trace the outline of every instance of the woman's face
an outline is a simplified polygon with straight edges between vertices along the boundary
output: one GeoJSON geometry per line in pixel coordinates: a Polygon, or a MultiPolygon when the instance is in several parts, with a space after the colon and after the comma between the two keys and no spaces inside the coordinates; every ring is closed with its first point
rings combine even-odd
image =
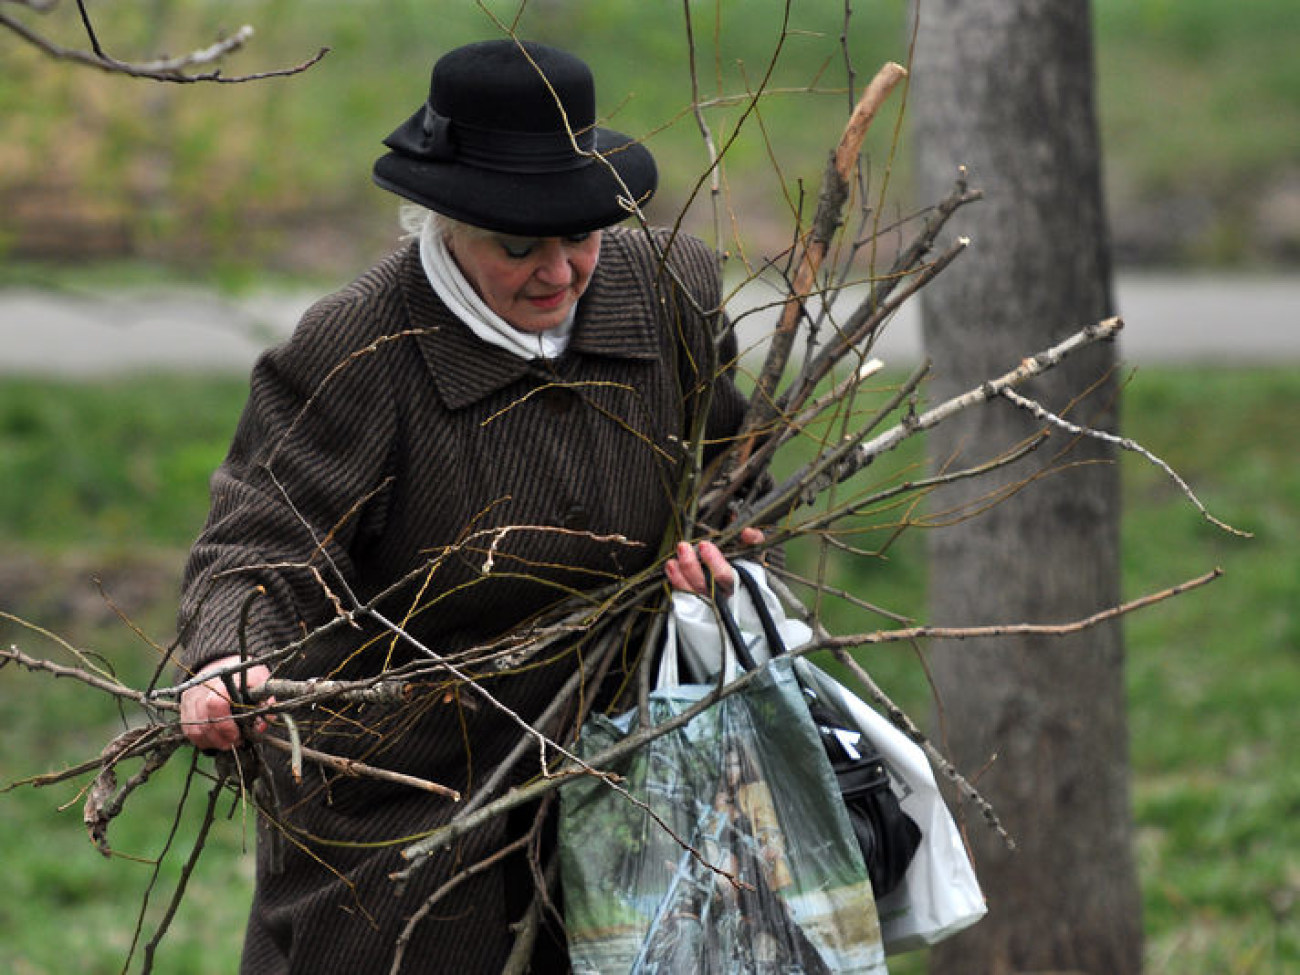
{"type": "Polygon", "coordinates": [[[501,234],[453,233],[447,241],[450,252],[467,280],[490,309],[515,328],[528,333],[543,332],[562,323],[587,287],[599,256],[601,233],[597,232],[566,237],[527,238],[501,234]]]}

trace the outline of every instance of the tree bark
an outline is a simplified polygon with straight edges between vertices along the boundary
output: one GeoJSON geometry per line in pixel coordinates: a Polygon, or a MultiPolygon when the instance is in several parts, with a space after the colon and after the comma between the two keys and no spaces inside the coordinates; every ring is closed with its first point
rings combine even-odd
{"type": "MultiPolygon", "coordinates": [[[[962,212],[956,228],[973,239],[967,255],[922,292],[923,339],[935,366],[933,397],[939,401],[1014,366],[1021,357],[1111,313],[1109,250],[1102,203],[1099,143],[1094,109],[1090,14],[1087,0],[923,0],[913,73],[912,118],[922,200],[939,199],[961,165],[986,199],[962,212]]],[[[991,911],[984,921],[931,953],[933,973],[1081,972],[1118,975],[1141,971],[1140,899],[1133,856],[1122,632],[1117,622],[1066,638],[1010,638],[934,646],[933,664],[948,752],[992,802],[1018,845],[1013,851],[975,821],[967,831],[991,911]]],[[[1067,621],[1119,602],[1119,482],[1111,449],[1094,441],[1073,443],[1059,431],[1028,458],[988,479],[961,482],[933,497],[930,514],[960,522],[931,532],[931,617],[936,625],[1067,621]],[[999,487],[1008,495],[987,507],[999,487]]],[[[1074,358],[1021,391],[1079,423],[1114,432],[1119,419],[1114,346],[1107,343],[1074,358]]],[[[1031,436],[1042,424],[1009,403],[995,403],[942,426],[928,437],[930,464],[937,469],[983,462],[1031,436]]]]}

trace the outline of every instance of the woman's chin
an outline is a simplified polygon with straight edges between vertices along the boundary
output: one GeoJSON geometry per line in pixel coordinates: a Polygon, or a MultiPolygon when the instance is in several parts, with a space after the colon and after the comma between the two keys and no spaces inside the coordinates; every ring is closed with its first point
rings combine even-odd
{"type": "Polygon", "coordinates": [[[548,331],[559,326],[566,320],[570,306],[566,304],[551,310],[541,310],[529,309],[526,313],[514,316],[508,320],[510,325],[519,331],[531,334],[535,334],[548,331]]]}

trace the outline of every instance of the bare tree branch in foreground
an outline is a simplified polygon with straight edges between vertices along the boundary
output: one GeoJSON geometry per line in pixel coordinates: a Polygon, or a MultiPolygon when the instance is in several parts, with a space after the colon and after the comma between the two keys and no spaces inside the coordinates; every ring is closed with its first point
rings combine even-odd
{"type": "MultiPolygon", "coordinates": [[[[191,83],[204,82],[235,84],[299,74],[309,69],[328,53],[328,48],[320,48],[316,54],[298,64],[289,67],[241,75],[224,75],[218,64],[229,56],[243,49],[254,35],[254,27],[245,24],[230,35],[183,55],[146,61],[125,61],[108,53],[101,41],[85,0],[76,0],[76,7],[90,49],[71,48],[58,43],[12,14],[0,11],[0,27],[10,31],[24,42],[52,58],[114,74],[171,83],[191,83]]],[[[0,0],[44,14],[52,13],[58,6],[58,0],[0,0]]]]}

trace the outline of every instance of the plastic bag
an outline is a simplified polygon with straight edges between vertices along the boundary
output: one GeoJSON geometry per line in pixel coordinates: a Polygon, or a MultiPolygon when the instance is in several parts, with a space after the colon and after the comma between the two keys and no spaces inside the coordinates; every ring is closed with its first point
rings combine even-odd
{"type": "MultiPolygon", "coordinates": [[[[880,973],[887,971],[872,891],[831,771],[787,657],[762,667],[745,689],[716,703],[683,727],[649,742],[613,771],[623,776],[622,785],[645,809],[591,777],[576,780],[561,789],[560,854],[570,955],[575,974],[608,973],[737,975],[756,972],[816,975],[833,972],[880,973]]],[[[670,673],[661,673],[662,683],[650,696],[650,721],[657,724],[695,704],[714,689],[712,685],[672,685],[670,673]]],[[[579,750],[590,756],[635,730],[634,713],[615,720],[596,717],[584,729],[579,750]]]]}
{"type": "MultiPolygon", "coordinates": [[[[849,727],[863,735],[879,753],[888,772],[901,809],[921,830],[921,840],[896,887],[876,899],[886,952],[893,954],[933,945],[974,924],[987,913],[987,907],[961,836],[941,795],[925,752],[885,717],[806,658],[794,659],[795,674],[814,699],[837,713],[849,727]]],[[[772,656],[766,632],[770,632],[776,654],[808,642],[812,632],[803,622],[787,618],[781,603],[768,584],[763,566],[740,560],[733,565],[743,583],[730,605],[750,657],[763,662],[772,656]]],[[[689,595],[675,594],[670,622],[684,661],[700,679],[708,679],[726,664],[718,624],[707,604],[689,595]]]]}
{"type": "Polygon", "coordinates": [[[933,773],[923,750],[882,715],[805,658],[794,660],[799,680],[873,743],[894,778],[901,807],[921,829],[922,841],[897,888],[879,899],[877,906],[886,950],[892,954],[936,944],[976,923],[988,910],[962,839],[938,789],[933,773]]]}
{"type": "Polygon", "coordinates": [[[878,901],[896,889],[909,867],[921,840],[921,829],[901,807],[898,786],[882,756],[867,735],[844,726],[848,723],[810,695],[809,709],[820,733],[868,871],[875,896],[878,901]]]}
{"type": "MultiPolygon", "coordinates": [[[[659,687],[677,683],[679,675],[682,683],[712,683],[724,666],[730,667],[725,677],[732,680],[739,669],[735,657],[724,649],[728,644],[715,608],[707,601],[690,593],[674,592],[668,620],[666,646],[676,648],[676,653],[665,651],[661,658],[659,687]]],[[[812,635],[811,629],[799,619],[787,618],[778,598],[766,584],[766,574],[762,566],[751,561],[739,560],[732,564],[738,574],[744,573],[759,583],[758,592],[776,629],[782,646],[793,648],[808,642],[812,635]]],[[[764,613],[747,590],[741,590],[730,601],[730,609],[737,622],[750,654],[758,665],[766,663],[771,657],[764,634],[764,613]]]]}

